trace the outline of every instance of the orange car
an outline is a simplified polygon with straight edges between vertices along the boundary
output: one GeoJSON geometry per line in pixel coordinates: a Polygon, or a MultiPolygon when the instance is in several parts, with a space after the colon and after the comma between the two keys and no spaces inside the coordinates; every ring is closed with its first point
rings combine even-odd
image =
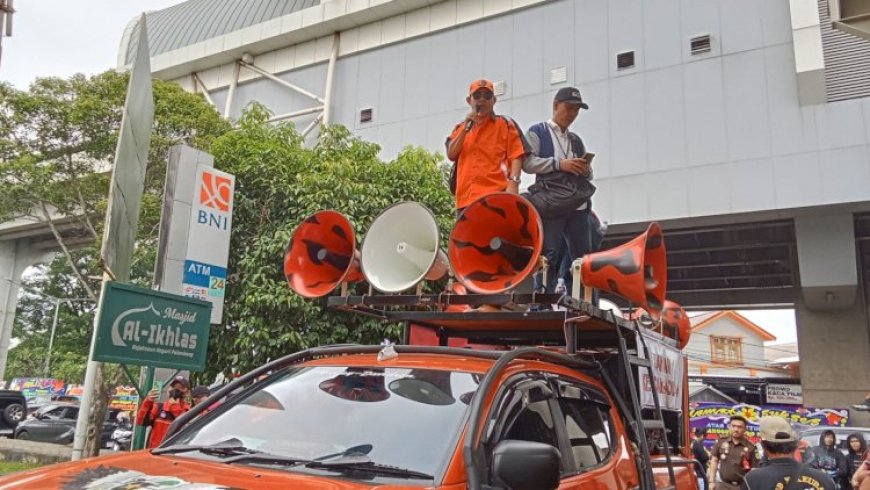
{"type": "MultiPolygon", "coordinates": [[[[221,405],[200,416],[195,409],[177,420],[160,448],[55,465],[1,478],[0,489],[74,488],[79,489],[217,489],[221,488],[304,489],[430,488],[434,489],[503,488],[536,490],[594,488],[604,489],[663,488],[669,484],[669,465],[662,458],[638,457],[626,426],[627,415],[600,376],[600,364],[538,348],[522,348],[503,352],[421,346],[395,346],[397,357],[378,361],[379,346],[344,346],[316,348],[291,355],[259,368],[218,390],[204,407],[219,399],[221,405]],[[642,464],[652,466],[656,484],[642,483],[642,464]]],[[[691,460],[671,456],[678,489],[697,489],[691,460]]]]}

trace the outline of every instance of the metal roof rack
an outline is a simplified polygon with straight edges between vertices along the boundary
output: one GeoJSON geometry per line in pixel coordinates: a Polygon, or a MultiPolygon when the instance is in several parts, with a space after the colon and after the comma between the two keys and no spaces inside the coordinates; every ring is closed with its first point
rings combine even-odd
{"type": "MultiPolygon", "coordinates": [[[[632,321],[627,320],[610,310],[603,310],[594,305],[565,295],[532,293],[478,294],[464,295],[438,293],[432,294],[330,296],[327,305],[333,309],[366,315],[388,322],[404,323],[405,331],[402,344],[410,344],[410,327],[422,327],[432,329],[438,336],[440,345],[447,346],[449,338],[463,338],[474,344],[567,346],[568,353],[574,353],[577,349],[618,348],[620,334],[629,341],[629,347],[633,349],[636,332],[632,321]],[[540,309],[541,305],[558,305],[558,309],[540,309]],[[488,306],[499,307],[495,312],[487,309],[473,309],[488,306]],[[447,309],[466,306],[470,310],[458,311],[447,309]]],[[[647,330],[651,335],[658,336],[653,330],[647,330]]]]}

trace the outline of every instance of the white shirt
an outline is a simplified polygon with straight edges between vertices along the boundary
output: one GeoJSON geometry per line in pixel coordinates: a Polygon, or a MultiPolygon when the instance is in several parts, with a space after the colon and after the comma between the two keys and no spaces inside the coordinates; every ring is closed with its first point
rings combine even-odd
{"type": "MultiPolygon", "coordinates": [[[[569,138],[569,132],[567,129],[563,131],[560,126],[551,119],[546,122],[550,128],[550,133],[552,138],[554,153],[554,158],[557,166],[560,160],[567,159],[576,158],[580,156],[575,154],[569,138]]],[[[586,201],[577,208],[579,210],[585,210],[589,204],[586,201]]]]}

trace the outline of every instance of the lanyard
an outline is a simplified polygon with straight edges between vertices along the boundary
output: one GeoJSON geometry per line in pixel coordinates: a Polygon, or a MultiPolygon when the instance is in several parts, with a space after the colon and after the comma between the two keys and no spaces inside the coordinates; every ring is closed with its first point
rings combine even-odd
{"type": "MultiPolygon", "coordinates": [[[[569,154],[566,148],[562,144],[561,139],[557,133],[555,128],[550,127],[553,137],[562,153],[562,159],[569,159],[569,154]]],[[[567,130],[565,134],[568,141],[568,150],[571,146],[570,139],[567,135],[567,130]]]]}

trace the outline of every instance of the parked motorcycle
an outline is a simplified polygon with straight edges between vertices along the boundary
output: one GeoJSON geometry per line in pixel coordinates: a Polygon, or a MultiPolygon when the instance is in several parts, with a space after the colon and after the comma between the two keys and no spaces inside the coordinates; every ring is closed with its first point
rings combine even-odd
{"type": "Polygon", "coordinates": [[[108,442],[107,447],[115,451],[129,451],[131,448],[131,443],[133,432],[133,425],[127,413],[122,411],[117,415],[117,427],[113,432],[108,442]]]}
{"type": "Polygon", "coordinates": [[[115,451],[129,451],[131,447],[132,434],[133,434],[132,428],[123,428],[119,427],[113,431],[109,444],[109,448],[115,451]]]}

